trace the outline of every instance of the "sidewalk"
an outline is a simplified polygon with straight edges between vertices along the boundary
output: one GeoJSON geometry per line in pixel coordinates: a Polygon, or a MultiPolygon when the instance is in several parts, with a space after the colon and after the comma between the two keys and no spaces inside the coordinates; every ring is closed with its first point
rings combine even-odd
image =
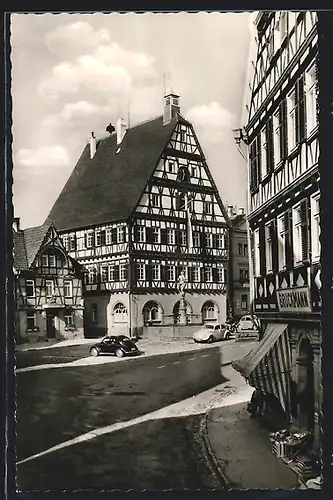
{"type": "Polygon", "coordinates": [[[272,453],[269,432],[261,427],[257,419],[251,419],[246,409],[247,402],[225,407],[212,409],[206,415],[206,427],[204,433],[206,444],[209,454],[228,487],[232,489],[301,489],[296,474],[288,468],[286,464],[272,453]]]}

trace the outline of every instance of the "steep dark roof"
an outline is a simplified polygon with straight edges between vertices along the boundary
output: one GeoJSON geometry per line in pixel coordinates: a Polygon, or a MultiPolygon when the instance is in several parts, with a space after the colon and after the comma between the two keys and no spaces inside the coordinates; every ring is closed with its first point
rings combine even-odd
{"type": "Polygon", "coordinates": [[[29,269],[41,245],[50,226],[49,224],[43,224],[45,225],[24,229],[26,230],[13,231],[13,245],[14,267],[17,271],[29,269]]]}
{"type": "Polygon", "coordinates": [[[231,219],[231,223],[234,228],[237,229],[241,229],[240,225],[241,226],[246,223],[246,215],[245,214],[241,215],[237,215],[233,218],[231,219]]]}
{"type": "Polygon", "coordinates": [[[24,239],[24,235],[23,231],[13,231],[13,252],[14,268],[18,271],[28,268],[28,264],[25,245],[24,239]]]}
{"type": "Polygon", "coordinates": [[[48,216],[45,222],[53,222],[58,230],[72,229],[122,219],[128,217],[134,209],[140,197],[149,178],[153,172],[178,120],[183,121],[185,120],[179,115],[167,125],[163,125],[163,120],[161,116],[128,129],[122,142],[120,152],[115,154],[119,147],[116,143],[116,133],[100,141],[93,159],[90,159],[90,147],[88,143],[85,148],[74,169],[48,216]]]}

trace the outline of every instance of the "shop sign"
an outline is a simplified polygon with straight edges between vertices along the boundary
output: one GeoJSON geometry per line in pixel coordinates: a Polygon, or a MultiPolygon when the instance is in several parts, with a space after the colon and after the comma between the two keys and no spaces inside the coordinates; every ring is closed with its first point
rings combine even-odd
{"type": "Polygon", "coordinates": [[[312,312],[311,307],[310,296],[310,292],[308,287],[296,287],[294,288],[289,288],[277,290],[277,295],[278,307],[280,312],[301,313],[305,313],[312,312]]]}

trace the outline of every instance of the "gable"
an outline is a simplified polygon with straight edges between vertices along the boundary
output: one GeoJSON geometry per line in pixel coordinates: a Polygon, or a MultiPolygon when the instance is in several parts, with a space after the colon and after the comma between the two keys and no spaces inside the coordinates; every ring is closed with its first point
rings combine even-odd
{"type": "Polygon", "coordinates": [[[168,142],[162,153],[159,161],[149,180],[146,184],[145,188],[136,208],[136,212],[173,217],[177,215],[176,198],[179,192],[185,192],[193,205],[192,216],[200,220],[229,223],[228,217],[214,181],[207,164],[199,142],[192,125],[184,120],[180,120],[176,125],[168,142]],[[212,213],[204,213],[209,203],[212,207],[212,213]]]}
{"type": "Polygon", "coordinates": [[[148,180],[153,172],[178,119],[176,117],[168,124],[163,126],[163,120],[161,116],[128,129],[120,146],[116,142],[116,133],[99,141],[96,153],[91,160],[90,155],[90,146],[86,146],[72,173],[45,221],[54,222],[58,230],[70,230],[97,224],[121,220],[129,216],[135,207],[148,180]]]}

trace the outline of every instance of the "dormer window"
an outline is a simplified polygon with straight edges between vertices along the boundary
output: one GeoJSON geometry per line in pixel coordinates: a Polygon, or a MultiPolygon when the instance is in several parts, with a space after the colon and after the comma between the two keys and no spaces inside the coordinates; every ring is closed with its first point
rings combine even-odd
{"type": "Polygon", "coordinates": [[[48,261],[48,256],[47,254],[43,254],[41,257],[41,263],[42,267],[48,267],[49,259],[48,261]]]}
{"type": "Polygon", "coordinates": [[[52,267],[56,267],[56,258],[54,254],[50,254],[49,257],[49,266],[52,267]]]}

